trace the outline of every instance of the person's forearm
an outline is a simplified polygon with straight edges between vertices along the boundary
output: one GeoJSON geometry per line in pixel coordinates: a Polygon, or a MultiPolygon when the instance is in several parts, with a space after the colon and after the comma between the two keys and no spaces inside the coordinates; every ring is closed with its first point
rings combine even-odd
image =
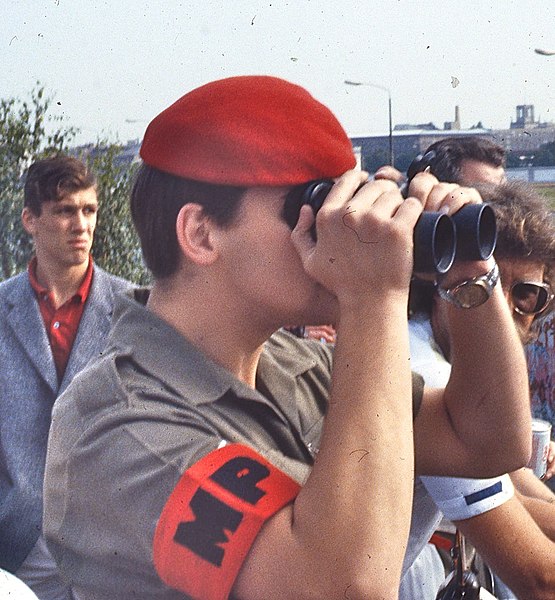
{"type": "Polygon", "coordinates": [[[390,571],[399,574],[404,553],[403,542],[406,538],[410,524],[413,472],[411,385],[406,318],[403,304],[398,304],[395,308],[381,309],[379,319],[371,308],[341,317],[338,329],[329,411],[319,455],[308,483],[295,506],[295,519],[303,518],[310,529],[316,528],[314,505],[318,505],[322,511],[318,518],[335,525],[330,532],[334,543],[325,550],[331,552],[339,574],[364,571],[371,579],[390,577],[390,571]],[[336,560],[342,555],[352,564],[339,565],[336,560]]]}
{"type": "Polygon", "coordinates": [[[539,480],[531,469],[524,468],[511,473],[511,478],[515,487],[515,492],[518,498],[531,515],[541,529],[549,539],[555,541],[555,495],[543,482],[539,480]]]}
{"type": "Polygon", "coordinates": [[[503,505],[473,518],[454,522],[462,533],[469,538],[486,563],[519,598],[530,600],[555,600],[555,544],[544,535],[532,518],[515,496],[503,505]]]}
{"type": "Polygon", "coordinates": [[[550,503],[555,504],[555,495],[534,473],[530,468],[525,467],[511,473],[510,475],[517,492],[523,496],[526,496],[543,500],[550,503]]]}
{"type": "Polygon", "coordinates": [[[518,497],[539,527],[548,538],[555,542],[555,504],[553,499],[548,500],[540,499],[536,497],[530,497],[523,495],[517,493],[518,497]]]}
{"type": "Polygon", "coordinates": [[[445,392],[445,399],[451,422],[462,442],[466,443],[475,456],[480,457],[487,476],[514,470],[527,462],[531,446],[531,433],[527,369],[522,346],[518,338],[508,307],[498,283],[491,298],[483,305],[470,309],[459,309],[449,304],[446,308],[450,329],[452,373],[445,392]]]}
{"type": "Polygon", "coordinates": [[[251,553],[254,558],[243,567],[235,589],[237,597],[276,598],[396,598],[411,516],[413,482],[412,393],[406,321],[406,301],[380,307],[379,313],[368,303],[339,321],[329,408],[318,454],[312,471],[293,504],[268,522],[257,538],[251,553]],[[245,581],[249,586],[248,591],[243,588],[245,581]]]}

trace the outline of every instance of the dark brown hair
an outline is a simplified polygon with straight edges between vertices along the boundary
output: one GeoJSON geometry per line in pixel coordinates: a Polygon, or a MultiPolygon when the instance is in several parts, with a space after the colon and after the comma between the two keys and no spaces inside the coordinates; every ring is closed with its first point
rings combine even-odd
{"type": "Polygon", "coordinates": [[[169,277],[176,272],[179,262],[179,251],[176,230],[176,221],[180,210],[186,203],[195,203],[201,205],[208,216],[219,226],[229,225],[234,219],[238,211],[239,203],[247,188],[212,184],[183,178],[163,172],[143,163],[138,172],[131,195],[131,215],[140,239],[144,261],[156,279],[169,277]]]}
{"type": "MultiPolygon", "coordinates": [[[[495,212],[498,232],[494,256],[499,259],[529,260],[545,265],[544,281],[552,286],[555,267],[555,217],[549,209],[546,199],[531,185],[523,181],[513,180],[496,185],[484,184],[476,186],[484,201],[491,205],[495,212]]],[[[410,314],[421,312],[431,313],[433,296],[436,290],[430,283],[414,279],[411,284],[410,299],[410,314]]]]}
{"type": "Polygon", "coordinates": [[[474,160],[495,167],[505,167],[505,151],[503,147],[488,138],[476,136],[450,137],[436,142],[429,146],[425,152],[411,163],[407,175],[409,182],[422,167],[429,166],[431,173],[441,181],[459,183],[461,178],[461,166],[463,160],[474,160]],[[421,165],[422,160],[426,161],[426,165],[421,165]]]}
{"type": "Polygon", "coordinates": [[[40,216],[42,208],[42,203],[48,201],[59,201],[68,194],[94,187],[96,183],[94,175],[90,172],[84,163],[73,157],[62,155],[58,155],[36,161],[28,168],[24,190],[24,206],[29,208],[35,215],[40,216]]]}
{"type": "Polygon", "coordinates": [[[552,286],[553,270],[555,266],[555,218],[548,205],[546,198],[530,184],[517,180],[513,180],[497,185],[482,185],[476,186],[481,195],[484,202],[490,203],[495,212],[498,232],[495,254],[496,258],[515,259],[524,259],[544,264],[546,268],[544,280],[552,286]]]}

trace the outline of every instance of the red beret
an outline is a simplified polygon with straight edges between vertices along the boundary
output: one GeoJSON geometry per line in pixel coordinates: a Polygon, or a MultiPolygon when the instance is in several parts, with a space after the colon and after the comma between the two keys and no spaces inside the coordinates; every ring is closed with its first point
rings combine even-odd
{"type": "Polygon", "coordinates": [[[240,186],[289,186],[320,178],[335,178],[356,165],[350,140],[341,125],[329,109],[314,99],[305,89],[281,79],[268,76],[238,76],[212,82],[196,89],[185,95],[157,116],[148,126],[141,146],[140,155],[145,163],[162,171],[185,178],[212,183],[240,186]]]}

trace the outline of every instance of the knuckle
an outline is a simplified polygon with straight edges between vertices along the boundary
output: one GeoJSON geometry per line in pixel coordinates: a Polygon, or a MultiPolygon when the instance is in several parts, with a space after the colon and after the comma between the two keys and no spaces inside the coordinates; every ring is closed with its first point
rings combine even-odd
{"type": "Polygon", "coordinates": [[[382,189],[386,192],[394,193],[396,192],[400,193],[398,185],[396,182],[390,179],[383,179],[378,181],[381,188],[382,189]]]}

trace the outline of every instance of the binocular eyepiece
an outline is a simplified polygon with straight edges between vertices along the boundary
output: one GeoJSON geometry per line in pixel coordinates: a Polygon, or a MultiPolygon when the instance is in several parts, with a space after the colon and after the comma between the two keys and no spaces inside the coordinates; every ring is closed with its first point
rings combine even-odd
{"type": "MultiPolygon", "coordinates": [[[[494,252],[497,236],[496,218],[493,209],[487,204],[467,204],[451,217],[443,213],[435,212],[423,212],[419,218],[414,230],[414,272],[445,274],[451,267],[456,257],[460,260],[487,260],[494,252]]],[[[318,180],[294,189],[288,194],[284,207],[284,218],[292,229],[296,225],[301,206],[305,204],[310,205],[316,215],[334,184],[332,180],[318,180]]],[[[312,236],[316,240],[316,229],[313,225],[312,236]]]]}

